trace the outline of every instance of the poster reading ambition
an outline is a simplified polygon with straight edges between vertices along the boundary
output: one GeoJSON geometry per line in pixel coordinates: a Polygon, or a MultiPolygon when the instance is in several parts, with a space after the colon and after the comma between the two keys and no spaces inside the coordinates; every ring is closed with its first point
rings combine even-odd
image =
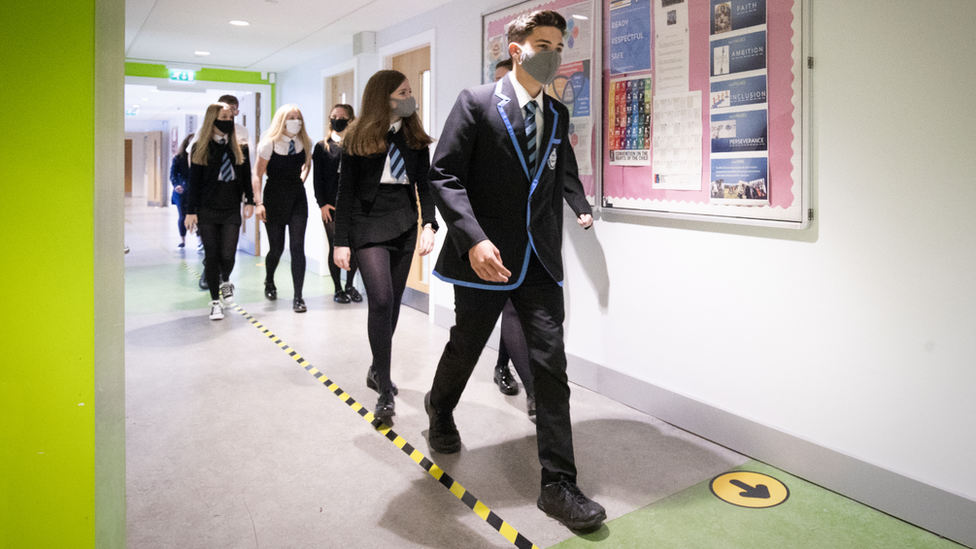
{"type": "Polygon", "coordinates": [[[768,160],[768,78],[766,0],[710,0],[709,91],[711,157],[711,173],[710,202],[715,204],[754,205],[767,205],[769,201],[768,160]]]}

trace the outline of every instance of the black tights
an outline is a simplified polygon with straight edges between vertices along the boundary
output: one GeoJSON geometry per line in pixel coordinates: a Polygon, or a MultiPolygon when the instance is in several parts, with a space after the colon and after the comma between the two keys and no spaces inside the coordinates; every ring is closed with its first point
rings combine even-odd
{"type": "Polygon", "coordinates": [[[204,261],[205,265],[204,274],[212,299],[216,301],[219,297],[219,287],[221,280],[228,281],[235,264],[236,252],[240,231],[240,224],[198,224],[198,233],[204,246],[205,256],[204,261]]]}
{"type": "MultiPolygon", "coordinates": [[[[328,257],[326,259],[329,269],[330,274],[334,283],[335,293],[343,292],[342,282],[340,277],[342,269],[335,264],[334,257],[335,226],[336,222],[333,211],[332,222],[323,222],[327,234],[329,245],[328,257]]],[[[352,254],[350,258],[350,269],[346,274],[345,291],[353,287],[353,283],[358,267],[355,254],[352,254]]]]}
{"type": "Polygon", "coordinates": [[[506,366],[510,358],[529,398],[534,398],[534,386],[529,363],[529,350],[518,314],[510,299],[502,311],[501,334],[497,366],[506,366]]]}
{"type": "MultiPolygon", "coordinates": [[[[302,298],[302,294],[306,265],[306,260],[304,248],[304,239],[307,223],[307,213],[298,213],[293,215],[287,224],[290,244],[291,270],[294,288],[294,299],[302,298]]],[[[268,223],[266,227],[269,243],[269,249],[266,259],[266,283],[273,284],[275,271],[278,265],[285,246],[285,225],[275,225],[268,223]]]]}
{"type": "Polygon", "coordinates": [[[392,340],[399,316],[401,300],[409,273],[413,252],[392,251],[381,247],[368,247],[355,250],[356,257],[367,295],[368,309],[368,337],[373,358],[372,367],[377,371],[377,381],[380,391],[391,388],[392,384],[390,375],[392,346],[392,340]]]}

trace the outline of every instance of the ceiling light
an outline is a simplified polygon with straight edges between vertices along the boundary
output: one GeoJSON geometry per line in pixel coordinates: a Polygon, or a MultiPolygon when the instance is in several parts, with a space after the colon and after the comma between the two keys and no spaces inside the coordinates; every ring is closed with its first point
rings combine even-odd
{"type": "Polygon", "coordinates": [[[240,26],[249,26],[250,24],[249,22],[240,20],[233,20],[229,22],[231,25],[240,26]]]}
{"type": "Polygon", "coordinates": [[[210,52],[208,51],[196,51],[193,53],[197,56],[206,56],[210,55],[210,52]]]}
{"type": "Polygon", "coordinates": [[[586,16],[580,15],[575,15],[575,13],[572,17],[579,20],[587,20],[590,19],[586,16]]]}
{"type": "Polygon", "coordinates": [[[149,98],[147,97],[143,97],[142,100],[145,101],[149,101],[149,98]]]}

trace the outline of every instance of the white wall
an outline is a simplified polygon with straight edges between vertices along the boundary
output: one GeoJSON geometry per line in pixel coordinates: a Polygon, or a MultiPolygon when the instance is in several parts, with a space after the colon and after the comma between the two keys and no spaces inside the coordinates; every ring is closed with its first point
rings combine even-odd
{"type": "MultiPolygon", "coordinates": [[[[971,211],[976,201],[976,161],[970,129],[976,126],[972,95],[976,79],[971,60],[976,53],[976,37],[968,27],[976,17],[976,2],[951,0],[925,11],[903,0],[881,8],[836,0],[820,0],[813,5],[813,182],[816,222],[802,232],[601,214],[594,230],[583,233],[567,225],[566,258],[567,352],[597,365],[942,490],[976,501],[976,431],[971,425],[976,412],[976,219],[971,211]]],[[[460,89],[479,84],[481,15],[496,2],[459,0],[378,34],[379,47],[434,28],[437,39],[437,119],[442,125],[460,89]]],[[[321,94],[320,69],[349,60],[348,53],[293,69],[280,80],[282,97],[299,97],[311,104],[321,94]]],[[[433,312],[453,309],[450,288],[435,280],[433,312]]]]}

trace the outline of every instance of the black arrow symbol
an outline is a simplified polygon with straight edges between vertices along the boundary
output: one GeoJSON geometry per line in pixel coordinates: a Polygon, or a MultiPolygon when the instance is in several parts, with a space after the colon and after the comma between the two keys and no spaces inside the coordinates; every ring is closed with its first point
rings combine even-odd
{"type": "Polygon", "coordinates": [[[763,484],[758,484],[754,487],[738,480],[731,480],[730,483],[744,490],[739,495],[744,498],[767,499],[771,497],[768,487],[763,484]]]}

